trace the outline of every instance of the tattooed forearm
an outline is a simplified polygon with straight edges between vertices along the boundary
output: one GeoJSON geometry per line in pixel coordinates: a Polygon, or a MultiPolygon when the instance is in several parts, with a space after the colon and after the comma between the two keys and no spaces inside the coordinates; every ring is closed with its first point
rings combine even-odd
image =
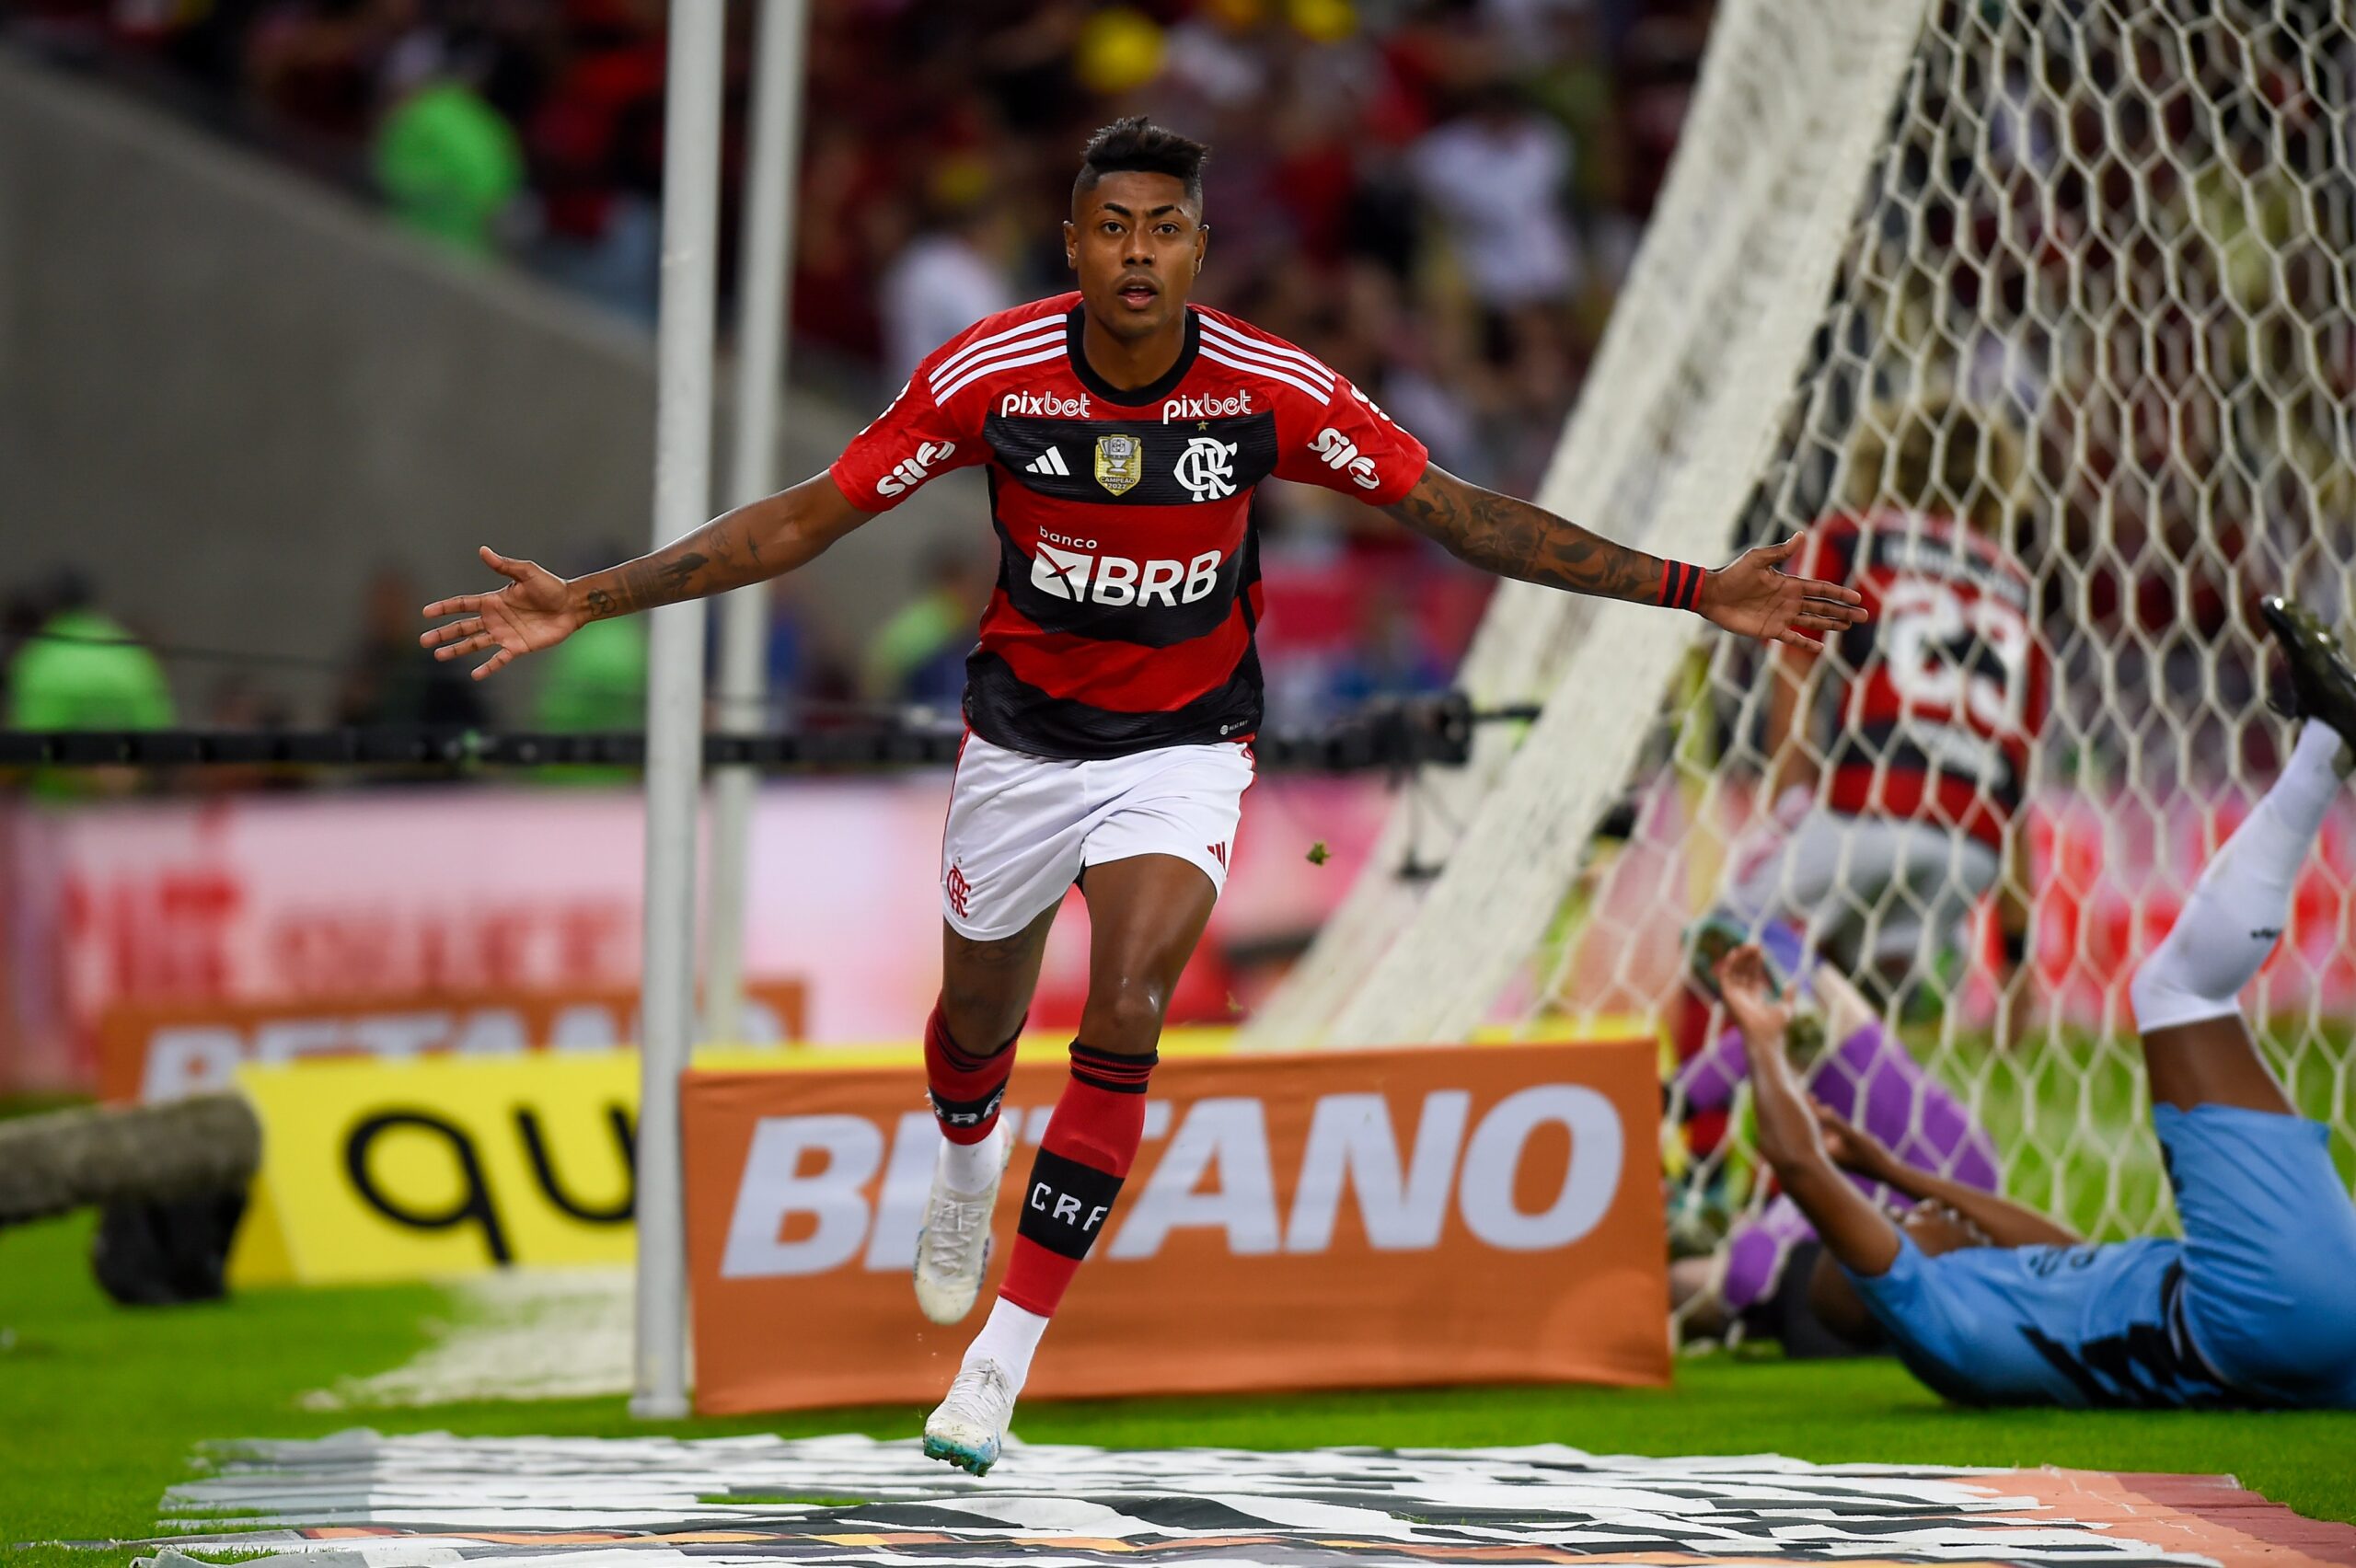
{"type": "Polygon", "coordinates": [[[1657,558],[1618,545],[1528,502],[1474,486],[1432,464],[1409,495],[1386,509],[1397,520],[1434,539],[1462,560],[1498,574],[1577,593],[1627,600],[1648,601],[1657,594],[1662,566],[1657,558]]]}
{"type": "Polygon", "coordinates": [[[610,618],[686,600],[717,594],[798,569],[868,517],[850,505],[828,476],[822,474],[787,490],[741,506],[649,555],[572,581],[570,587],[581,613],[588,619],[610,618]]]}
{"type": "Polygon", "coordinates": [[[721,592],[765,575],[731,571],[734,550],[730,536],[733,514],[714,521],[665,548],[625,563],[588,580],[580,602],[591,618],[608,618],[721,592]]]}

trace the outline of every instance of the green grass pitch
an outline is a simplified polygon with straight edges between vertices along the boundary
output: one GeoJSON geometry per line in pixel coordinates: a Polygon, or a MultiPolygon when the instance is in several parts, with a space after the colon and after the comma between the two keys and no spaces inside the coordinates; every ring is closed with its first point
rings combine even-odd
{"type": "MultiPolygon", "coordinates": [[[[260,1291],[204,1307],[135,1311],[112,1306],[89,1278],[87,1216],[0,1232],[0,1556],[52,1568],[100,1568],[133,1555],[11,1547],[29,1541],[137,1538],[150,1533],[163,1488],[186,1475],[192,1447],[207,1437],[318,1435],[351,1425],[488,1435],[803,1434],[847,1430],[912,1438],[921,1410],[875,1409],[641,1426],[613,1399],[349,1412],[309,1412],[297,1404],[305,1391],[399,1364],[422,1345],[445,1297],[430,1286],[260,1291]]],[[[1681,1362],[1673,1390],[1524,1388],[1028,1405],[1017,1425],[1029,1439],[1138,1447],[1213,1445],[1288,1449],[1330,1444],[1466,1446],[1557,1441],[1602,1453],[1781,1453],[1812,1460],[2070,1466],[2108,1470],[2224,1472],[2311,1516],[2356,1520],[2356,1415],[1965,1412],[1943,1407],[1890,1362],[1796,1364],[1720,1355],[1681,1362]]]]}

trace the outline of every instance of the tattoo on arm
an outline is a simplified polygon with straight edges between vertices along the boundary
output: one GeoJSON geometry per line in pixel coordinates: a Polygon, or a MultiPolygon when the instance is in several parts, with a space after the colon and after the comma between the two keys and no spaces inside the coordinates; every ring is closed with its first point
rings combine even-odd
{"type": "Polygon", "coordinates": [[[1649,603],[1659,591],[1661,559],[1614,543],[1528,502],[1472,485],[1432,464],[1407,496],[1385,509],[1394,518],[1434,539],[1461,559],[1497,574],[1577,593],[1649,603]]]}
{"type": "Polygon", "coordinates": [[[734,585],[726,571],[733,553],[722,518],[664,548],[613,568],[610,584],[591,590],[584,595],[583,605],[595,618],[607,618],[708,594],[734,585]]]}
{"type": "Polygon", "coordinates": [[[658,576],[671,587],[684,591],[693,587],[699,575],[709,563],[708,558],[701,553],[690,550],[667,562],[659,569],[658,576]]]}
{"type": "Polygon", "coordinates": [[[867,518],[850,508],[830,478],[823,475],[792,489],[737,508],[652,553],[576,582],[582,608],[592,620],[624,616],[676,602],[716,594],[793,570],[821,553],[836,538],[867,518]]]}

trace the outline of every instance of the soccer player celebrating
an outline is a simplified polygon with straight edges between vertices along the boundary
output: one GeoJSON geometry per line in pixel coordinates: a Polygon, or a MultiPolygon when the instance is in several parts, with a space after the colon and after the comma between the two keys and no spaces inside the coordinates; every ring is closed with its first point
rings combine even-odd
{"type": "Polygon", "coordinates": [[[2307,721],[2281,778],[2204,870],[2176,924],[2131,980],[2156,1125],[2186,1238],[2090,1245],[2034,1210],[1906,1166],[1877,1141],[1805,1096],[1784,1055],[1790,1008],[1774,995],[1760,949],[1741,947],[1721,963],[1720,984],[1750,1052],[1761,1147],[1788,1194],[1808,1214],[1840,1273],[1818,1281],[1817,1308],[1831,1321],[1871,1312],[1911,1370],[1934,1390],[1963,1402],[2098,1406],[2277,1405],[2356,1408],[2356,1208],[2332,1166],[2325,1126],[2298,1117],[2260,1056],[2235,1002],[2288,924],[2293,882],[2343,784],[2339,754],[2356,735],[2356,673],[2313,618],[2276,598],[2262,608],[2289,663],[2294,712],[2307,721]],[[1841,1173],[1844,1168],[1921,1200],[1903,1223],[1895,1223],[1841,1173]]]}
{"type": "Polygon", "coordinates": [[[427,615],[459,617],[423,637],[443,659],[487,651],[478,676],[557,642],[586,622],[728,590],[793,570],[943,472],[986,464],[1001,569],[967,667],[965,743],[953,788],[942,852],[943,986],[924,1034],[929,1087],[943,1136],[915,1267],[917,1301],[930,1320],[953,1323],[969,1312],[983,1279],[997,1189],[1013,1141],[998,1115],[1051,920],[1075,882],[1091,906],[1090,986],[1067,1080],[1033,1165],[1000,1295],[925,1433],[926,1452],[979,1474],[993,1464],[1042,1332],[1111,1212],[1141,1140],[1144,1101],[1168,999],[1223,886],[1263,704],[1254,632],[1263,607],[1249,495],[1268,476],[1314,482],[1376,505],[1474,566],[1565,590],[1692,610],[1730,631],[1807,649],[1862,618],[1855,592],[1778,571],[1799,540],[1752,550],[1715,573],[1621,547],[1542,510],[1449,476],[1355,386],[1307,352],[1186,298],[1206,257],[1201,144],[1136,118],[1104,128],[1086,148],[1063,237],[1079,290],[982,319],[925,359],[894,402],[824,474],[729,513],[652,555],[569,582],[484,549],[509,586],[429,605],[427,615]]]}

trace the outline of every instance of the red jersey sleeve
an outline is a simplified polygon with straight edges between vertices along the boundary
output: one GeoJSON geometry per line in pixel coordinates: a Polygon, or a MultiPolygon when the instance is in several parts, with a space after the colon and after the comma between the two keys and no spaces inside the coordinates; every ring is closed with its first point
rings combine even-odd
{"type": "Polygon", "coordinates": [[[931,388],[932,371],[972,335],[970,329],[930,354],[884,411],[856,436],[827,471],[847,500],[862,512],[880,513],[894,508],[931,479],[952,470],[984,461],[988,455],[980,426],[979,398],[952,398],[946,410],[936,403],[931,388]]]}
{"type": "Polygon", "coordinates": [[[1426,447],[1337,373],[1331,394],[1322,409],[1304,398],[1298,423],[1279,431],[1280,447],[1275,473],[1277,478],[1319,485],[1380,507],[1403,499],[1421,478],[1430,460],[1426,447]]]}

